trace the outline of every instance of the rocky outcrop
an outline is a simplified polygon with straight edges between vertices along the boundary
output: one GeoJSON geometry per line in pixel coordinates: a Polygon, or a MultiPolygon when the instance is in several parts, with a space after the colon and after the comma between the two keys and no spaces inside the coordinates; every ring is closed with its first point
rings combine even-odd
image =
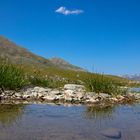
{"type": "Polygon", "coordinates": [[[19,91],[20,92],[12,91],[4,91],[0,90],[0,99],[3,100],[11,100],[28,101],[32,101],[51,102],[56,102],[67,103],[65,102],[71,103],[75,103],[90,104],[105,103],[103,102],[112,103],[120,103],[129,102],[135,100],[140,100],[140,94],[129,93],[126,95],[119,95],[115,97],[112,97],[111,95],[104,93],[99,93],[99,94],[92,92],[86,92],[85,87],[82,85],[70,84],[66,84],[63,89],[59,90],[58,89],[54,89],[38,87],[25,88],[19,91]]]}

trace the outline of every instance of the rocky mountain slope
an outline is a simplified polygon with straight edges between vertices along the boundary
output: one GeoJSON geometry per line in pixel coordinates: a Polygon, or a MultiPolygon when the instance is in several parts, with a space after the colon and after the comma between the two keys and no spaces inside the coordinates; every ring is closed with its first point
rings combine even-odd
{"type": "Polygon", "coordinates": [[[68,69],[76,71],[83,71],[83,69],[78,67],[71,64],[70,64],[64,60],[59,58],[47,59],[37,55],[24,48],[21,47],[16,44],[8,39],[2,36],[0,36],[0,59],[3,59],[11,63],[20,64],[33,65],[41,67],[55,67],[63,69],[68,69]]]}

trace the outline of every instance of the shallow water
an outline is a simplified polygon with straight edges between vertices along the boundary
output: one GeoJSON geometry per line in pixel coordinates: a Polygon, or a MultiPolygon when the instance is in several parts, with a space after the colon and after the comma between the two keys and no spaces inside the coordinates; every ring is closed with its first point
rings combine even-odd
{"type": "Polygon", "coordinates": [[[114,128],[119,130],[122,134],[120,140],[140,140],[140,104],[132,105],[121,105],[115,106],[99,107],[73,106],[67,106],[59,105],[61,106],[53,105],[36,105],[32,104],[30,105],[0,105],[0,140],[114,140],[111,138],[109,138],[102,135],[101,132],[110,128],[114,128]]]}
{"type": "Polygon", "coordinates": [[[128,91],[133,92],[140,92],[140,87],[136,88],[132,88],[128,91]]]}

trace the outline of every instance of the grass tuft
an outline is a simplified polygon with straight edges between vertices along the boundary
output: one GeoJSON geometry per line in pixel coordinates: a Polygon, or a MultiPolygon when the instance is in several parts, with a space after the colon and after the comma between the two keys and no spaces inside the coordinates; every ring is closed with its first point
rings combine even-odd
{"type": "Polygon", "coordinates": [[[22,70],[23,69],[14,65],[3,63],[1,64],[0,65],[0,88],[7,89],[19,89],[27,83],[24,73],[22,70]]]}
{"type": "Polygon", "coordinates": [[[94,76],[92,75],[88,76],[88,77],[85,81],[85,85],[88,91],[99,93],[106,93],[112,95],[116,95],[121,94],[127,92],[124,89],[120,88],[120,86],[121,84],[116,82],[113,78],[104,76],[105,75],[95,74],[94,76]]]}

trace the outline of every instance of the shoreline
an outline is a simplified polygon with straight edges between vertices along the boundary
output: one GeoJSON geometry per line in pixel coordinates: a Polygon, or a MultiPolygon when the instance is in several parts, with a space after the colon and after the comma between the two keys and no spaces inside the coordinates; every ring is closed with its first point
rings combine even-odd
{"type": "Polygon", "coordinates": [[[29,104],[27,103],[32,103],[36,102],[41,103],[45,103],[66,104],[74,104],[93,105],[99,105],[104,104],[102,105],[113,104],[118,104],[131,103],[140,101],[140,94],[136,93],[128,93],[124,95],[118,95],[114,96],[104,93],[100,93],[98,94],[94,92],[86,92],[85,87],[82,85],[70,84],[68,84],[63,87],[65,88],[57,89],[53,89],[40,87],[24,88],[17,92],[13,90],[10,90],[0,91],[0,103],[24,103],[29,104]]]}

